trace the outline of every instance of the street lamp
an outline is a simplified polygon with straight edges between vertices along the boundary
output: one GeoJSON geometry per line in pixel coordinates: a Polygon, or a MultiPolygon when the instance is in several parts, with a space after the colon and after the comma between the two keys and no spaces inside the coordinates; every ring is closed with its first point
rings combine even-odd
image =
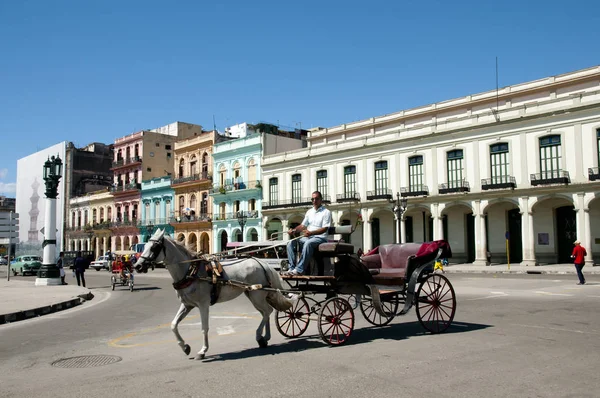
{"type": "Polygon", "coordinates": [[[408,202],[406,197],[402,197],[398,191],[395,198],[397,199],[388,198],[388,202],[394,205],[393,210],[394,214],[394,218],[396,222],[396,229],[397,243],[400,243],[400,221],[404,212],[406,211],[407,206],[407,202],[408,202]]]}
{"type": "Polygon", "coordinates": [[[43,170],[43,178],[46,190],[45,191],[46,201],[44,226],[43,230],[44,240],[42,244],[43,250],[43,263],[38,272],[35,286],[46,285],[62,285],[60,277],[60,272],[55,263],[56,255],[56,199],[58,195],[58,188],[59,182],[62,176],[62,162],[59,156],[52,156],[44,163],[43,170]]]}
{"type": "Polygon", "coordinates": [[[246,224],[247,219],[247,215],[242,211],[241,210],[237,212],[237,216],[238,222],[241,228],[241,233],[242,237],[241,240],[243,243],[244,239],[244,227],[246,224]]]}

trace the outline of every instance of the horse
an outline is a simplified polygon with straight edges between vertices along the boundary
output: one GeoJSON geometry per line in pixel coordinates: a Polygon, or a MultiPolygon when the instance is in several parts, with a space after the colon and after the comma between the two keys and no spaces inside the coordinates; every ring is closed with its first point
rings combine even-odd
{"type": "MultiPolygon", "coordinates": [[[[136,272],[146,273],[149,265],[163,262],[171,276],[181,305],[171,324],[171,329],[175,335],[178,343],[185,354],[189,355],[191,348],[183,339],[178,330],[178,325],[195,306],[200,310],[203,338],[203,346],[194,359],[204,359],[209,347],[208,337],[209,323],[209,307],[215,299],[215,291],[206,267],[210,262],[200,258],[165,234],[163,230],[158,229],[147,242],[142,253],[135,264],[136,272]],[[194,276],[190,276],[189,272],[194,266],[198,273],[194,276]]],[[[221,276],[217,282],[220,289],[215,304],[229,301],[244,293],[256,309],[262,315],[262,319],[256,331],[256,340],[260,348],[266,348],[270,339],[270,316],[273,309],[284,311],[292,307],[292,301],[279,292],[283,287],[283,281],[277,272],[259,259],[253,258],[235,260],[222,266],[221,276]]]]}

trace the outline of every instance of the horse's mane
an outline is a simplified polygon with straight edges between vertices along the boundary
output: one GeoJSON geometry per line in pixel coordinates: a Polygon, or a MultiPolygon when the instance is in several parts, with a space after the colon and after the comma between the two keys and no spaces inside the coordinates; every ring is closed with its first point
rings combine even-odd
{"type": "Polygon", "coordinates": [[[192,250],[183,243],[181,243],[177,241],[170,237],[164,237],[169,239],[173,244],[182,250],[192,258],[198,258],[200,257],[198,253],[197,252],[192,250]]]}

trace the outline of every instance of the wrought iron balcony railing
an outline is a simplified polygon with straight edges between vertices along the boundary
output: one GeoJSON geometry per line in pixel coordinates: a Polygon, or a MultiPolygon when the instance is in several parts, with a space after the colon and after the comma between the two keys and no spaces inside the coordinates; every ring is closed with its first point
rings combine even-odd
{"type": "Polygon", "coordinates": [[[367,191],[367,200],[392,199],[393,195],[391,189],[385,188],[381,188],[373,191],[367,191]]]}
{"type": "Polygon", "coordinates": [[[542,185],[561,184],[570,184],[570,177],[568,171],[560,170],[553,170],[534,174],[530,174],[531,185],[534,186],[542,185]]]}
{"type": "Polygon", "coordinates": [[[360,194],[357,192],[344,192],[346,193],[338,194],[336,196],[336,202],[340,203],[341,202],[358,202],[362,199],[360,199],[360,194]]]}
{"type": "Polygon", "coordinates": [[[400,192],[402,197],[427,196],[430,194],[427,186],[425,185],[413,185],[415,186],[406,187],[402,187],[400,192]]]}
{"type": "Polygon", "coordinates": [[[132,191],[137,190],[141,190],[141,185],[142,184],[133,182],[134,183],[123,184],[125,185],[119,185],[111,187],[111,192],[114,193],[132,191]]]}
{"type": "Polygon", "coordinates": [[[207,172],[203,172],[201,173],[197,173],[189,176],[176,178],[172,181],[172,185],[182,184],[185,183],[204,180],[211,180],[212,176],[207,172]]]}
{"type": "MultiPolygon", "coordinates": [[[[299,207],[312,207],[311,197],[305,197],[304,198],[281,200],[272,200],[268,202],[262,202],[262,209],[274,209],[278,208],[299,207]]],[[[322,204],[330,204],[331,201],[328,195],[323,195],[322,204]]]]}
{"type": "Polygon", "coordinates": [[[442,194],[455,193],[459,193],[470,192],[469,182],[463,179],[464,180],[451,181],[448,183],[444,183],[439,185],[439,193],[442,194]]]}
{"type": "Polygon", "coordinates": [[[194,214],[186,215],[188,214],[178,215],[174,215],[170,220],[171,223],[178,223],[201,222],[212,222],[212,215],[207,213],[201,213],[199,214],[194,214]]]}
{"type": "Polygon", "coordinates": [[[516,181],[515,177],[509,176],[497,176],[495,177],[487,178],[481,180],[481,186],[482,190],[501,189],[505,189],[509,188],[513,189],[516,188],[516,181]]]}

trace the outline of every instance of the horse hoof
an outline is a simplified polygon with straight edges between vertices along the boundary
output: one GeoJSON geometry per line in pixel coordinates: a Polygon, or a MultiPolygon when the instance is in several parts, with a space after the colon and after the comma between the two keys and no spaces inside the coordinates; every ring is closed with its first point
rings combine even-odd
{"type": "Polygon", "coordinates": [[[205,358],[205,354],[197,354],[195,358],[197,360],[203,360],[205,358]]]}
{"type": "Polygon", "coordinates": [[[260,348],[267,348],[268,346],[268,341],[263,338],[259,338],[261,339],[257,340],[258,343],[260,348]]]}
{"type": "Polygon", "coordinates": [[[190,346],[187,344],[185,344],[183,348],[185,354],[188,355],[190,354],[191,350],[190,346]]]}

